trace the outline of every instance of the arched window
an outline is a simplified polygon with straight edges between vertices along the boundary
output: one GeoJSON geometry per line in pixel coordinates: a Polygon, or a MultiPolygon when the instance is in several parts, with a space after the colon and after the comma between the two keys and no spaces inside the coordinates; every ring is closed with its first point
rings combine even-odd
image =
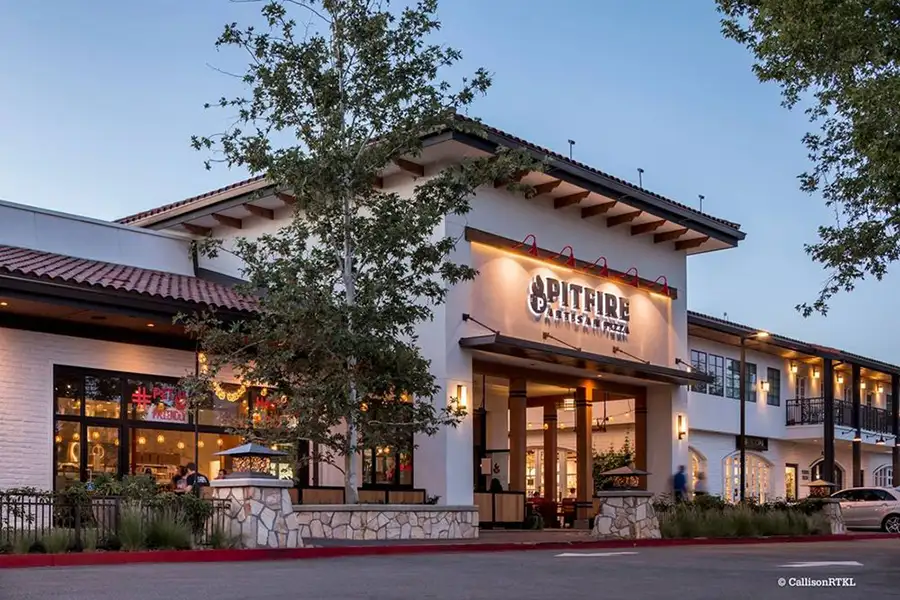
{"type": "MultiPolygon", "coordinates": [[[[843,479],[844,481],[844,469],[835,461],[834,468],[834,474],[833,481],[834,487],[832,491],[838,491],[844,488],[843,479]]],[[[820,459],[811,465],[811,480],[814,481],[823,479],[821,470],[823,459],[820,459]]]]}
{"type": "MultiPolygon", "coordinates": [[[[748,499],[753,498],[762,503],[772,499],[771,484],[770,477],[772,464],[760,455],[747,452],[746,461],[745,494],[748,499]]],[[[723,498],[735,502],[740,500],[740,472],[741,468],[740,453],[735,452],[724,459],[723,498]]]]}
{"type": "Polygon", "coordinates": [[[691,446],[689,449],[691,469],[691,489],[696,489],[699,473],[703,472],[707,472],[706,457],[691,446]]]}
{"type": "Polygon", "coordinates": [[[875,487],[893,487],[893,470],[892,465],[883,465],[875,470],[873,473],[873,479],[875,487]]]}

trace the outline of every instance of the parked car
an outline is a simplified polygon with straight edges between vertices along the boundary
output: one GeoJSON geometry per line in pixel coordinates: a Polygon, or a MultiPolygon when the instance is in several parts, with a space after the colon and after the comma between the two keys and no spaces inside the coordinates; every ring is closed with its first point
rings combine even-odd
{"type": "Polygon", "coordinates": [[[831,497],[840,501],[845,527],[852,528],[880,529],[890,533],[900,533],[900,489],[886,487],[860,487],[845,489],[835,493],[831,497]]]}

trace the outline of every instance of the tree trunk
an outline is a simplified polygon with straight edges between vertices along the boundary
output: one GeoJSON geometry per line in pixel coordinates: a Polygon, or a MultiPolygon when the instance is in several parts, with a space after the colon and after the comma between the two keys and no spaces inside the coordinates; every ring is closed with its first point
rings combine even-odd
{"type": "MultiPolygon", "coordinates": [[[[345,453],[345,502],[349,504],[359,504],[357,475],[358,455],[357,449],[358,441],[358,431],[351,417],[347,423],[347,436],[349,451],[345,453]]],[[[348,196],[343,202],[344,216],[344,246],[343,281],[345,289],[345,300],[348,307],[355,306],[355,279],[353,271],[351,225],[351,202],[348,196]]],[[[355,408],[358,398],[358,393],[355,378],[355,371],[356,359],[351,356],[348,361],[349,393],[350,406],[355,408]]],[[[352,332],[354,323],[350,322],[348,326],[352,332]]]]}

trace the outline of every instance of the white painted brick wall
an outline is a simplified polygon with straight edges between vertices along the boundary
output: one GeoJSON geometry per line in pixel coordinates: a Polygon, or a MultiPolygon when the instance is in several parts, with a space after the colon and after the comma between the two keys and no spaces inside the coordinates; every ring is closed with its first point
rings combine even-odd
{"type": "Polygon", "coordinates": [[[53,365],[64,365],[175,377],[181,377],[194,371],[193,353],[187,352],[0,328],[0,489],[23,486],[31,486],[42,489],[53,489],[53,365]]]}

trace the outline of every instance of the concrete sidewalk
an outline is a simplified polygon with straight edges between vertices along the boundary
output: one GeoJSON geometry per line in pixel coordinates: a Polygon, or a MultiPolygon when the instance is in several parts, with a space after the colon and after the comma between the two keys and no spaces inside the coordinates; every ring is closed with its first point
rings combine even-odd
{"type": "Polygon", "coordinates": [[[479,532],[479,538],[464,540],[341,540],[314,538],[305,538],[304,542],[307,546],[320,547],[361,546],[429,545],[442,544],[455,545],[466,544],[475,545],[496,544],[500,545],[517,544],[558,544],[596,542],[589,530],[557,529],[533,530],[483,530],[479,532]]]}

